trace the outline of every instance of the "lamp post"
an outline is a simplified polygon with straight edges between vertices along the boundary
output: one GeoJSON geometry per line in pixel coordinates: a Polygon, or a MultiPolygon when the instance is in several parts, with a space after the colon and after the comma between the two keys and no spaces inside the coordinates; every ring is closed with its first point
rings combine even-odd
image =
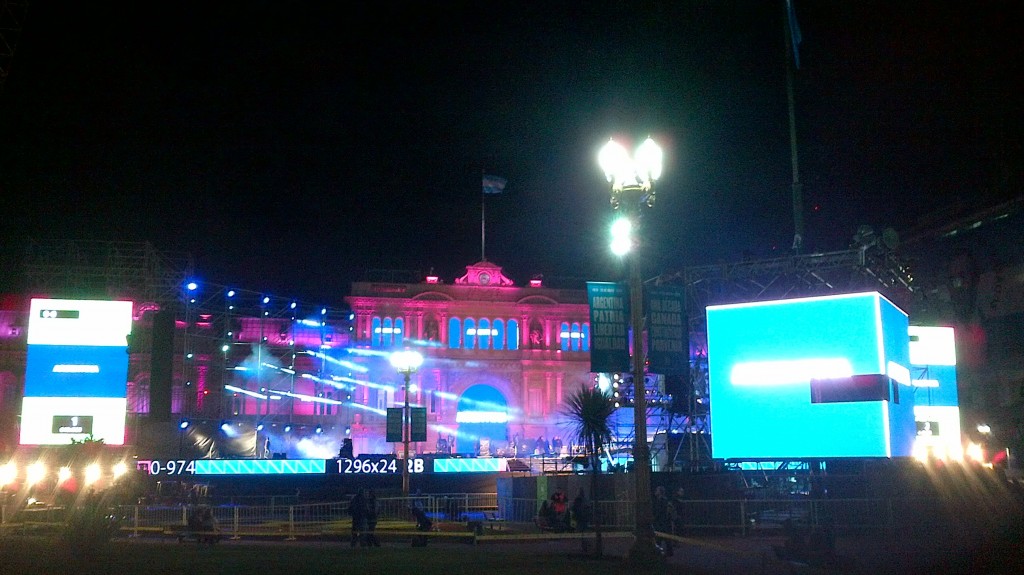
{"type": "Polygon", "coordinates": [[[404,390],[403,424],[402,428],[403,440],[402,485],[403,496],[409,496],[409,446],[411,438],[411,423],[409,399],[411,375],[416,372],[423,362],[423,356],[418,352],[410,350],[404,350],[392,353],[389,358],[392,366],[403,375],[404,381],[403,392],[404,390]]]}
{"type": "Polygon", "coordinates": [[[630,551],[630,558],[636,562],[649,563],[659,559],[654,535],[651,490],[651,461],[647,435],[647,417],[643,338],[643,286],[639,257],[636,248],[640,219],[644,209],[653,207],[655,199],[653,184],[661,175],[663,152],[649,137],[641,145],[632,158],[623,146],[611,139],[599,152],[599,162],[611,186],[611,204],[613,209],[621,212],[622,216],[613,226],[612,249],[618,256],[633,252],[629,258],[630,320],[632,335],[632,359],[635,433],[633,453],[636,502],[634,534],[635,538],[634,546],[630,551]]]}

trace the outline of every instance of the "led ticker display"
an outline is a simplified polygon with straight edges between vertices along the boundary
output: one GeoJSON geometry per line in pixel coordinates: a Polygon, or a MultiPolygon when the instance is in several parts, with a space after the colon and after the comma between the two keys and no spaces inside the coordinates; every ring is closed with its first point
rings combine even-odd
{"type": "Polygon", "coordinates": [[[914,395],[910,386],[908,316],[876,292],[707,307],[707,313],[713,457],[727,459],[772,459],[910,456],[916,429],[913,412],[914,395]]]}
{"type": "Polygon", "coordinates": [[[31,300],[25,384],[22,412],[20,444],[27,445],[64,444],[89,437],[113,446],[124,443],[128,362],[128,339],[131,333],[133,304],[129,301],[38,299],[31,300]]]}
{"type": "MultiPolygon", "coordinates": [[[[391,454],[371,455],[367,454],[351,458],[341,458],[328,460],[318,459],[250,459],[142,460],[135,462],[139,470],[154,476],[194,475],[199,476],[250,475],[308,475],[312,474],[345,475],[400,475],[402,471],[402,461],[391,454]]],[[[418,474],[435,471],[430,461],[422,458],[410,458],[407,463],[410,473],[418,474]]],[[[489,467],[485,469],[460,469],[457,471],[498,471],[489,467]]],[[[444,471],[455,471],[447,468],[444,471]]]]}

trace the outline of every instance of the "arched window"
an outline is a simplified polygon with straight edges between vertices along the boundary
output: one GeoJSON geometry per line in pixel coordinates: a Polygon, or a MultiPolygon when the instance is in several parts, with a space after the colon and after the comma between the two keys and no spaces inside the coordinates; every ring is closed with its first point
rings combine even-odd
{"type": "Polygon", "coordinates": [[[493,336],[493,345],[494,349],[501,350],[505,348],[505,332],[503,319],[494,319],[493,328],[492,332],[493,336]]]}
{"type": "Polygon", "coordinates": [[[380,317],[373,317],[371,325],[371,347],[381,347],[383,334],[382,331],[382,323],[380,317]]]}
{"type": "Polygon", "coordinates": [[[561,351],[569,351],[571,347],[571,336],[570,327],[568,323],[562,322],[559,333],[560,347],[561,351]]]}
{"type": "Polygon", "coordinates": [[[477,333],[475,321],[471,318],[467,318],[464,320],[465,346],[464,344],[465,349],[474,349],[476,346],[476,333],[477,333]]]}
{"type": "Polygon", "coordinates": [[[388,317],[383,318],[382,339],[382,346],[387,347],[392,345],[393,341],[393,328],[392,319],[388,317]]]}
{"type": "Polygon", "coordinates": [[[514,351],[519,349],[519,326],[518,321],[514,319],[509,319],[507,326],[507,333],[506,335],[507,349],[514,351]]]}
{"type": "Polygon", "coordinates": [[[402,346],[404,342],[404,318],[397,318],[394,320],[393,341],[393,345],[398,346],[402,346]]]}
{"type": "Polygon", "coordinates": [[[449,326],[448,333],[449,343],[448,347],[451,349],[458,349],[462,347],[462,340],[461,321],[455,317],[449,318],[449,326]]]}
{"type": "Polygon", "coordinates": [[[581,328],[581,347],[582,351],[590,352],[590,327],[589,323],[584,323],[581,328]]]}
{"type": "Polygon", "coordinates": [[[489,320],[485,318],[480,318],[477,332],[479,345],[479,349],[490,349],[491,335],[490,324],[489,320]]]}

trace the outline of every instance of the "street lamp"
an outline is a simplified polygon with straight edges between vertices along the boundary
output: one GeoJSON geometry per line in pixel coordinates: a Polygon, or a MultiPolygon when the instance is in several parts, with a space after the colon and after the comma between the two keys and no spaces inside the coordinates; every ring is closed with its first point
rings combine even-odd
{"type": "Polygon", "coordinates": [[[397,371],[403,375],[404,381],[403,389],[404,393],[403,422],[402,430],[403,438],[402,486],[403,496],[409,496],[409,446],[411,438],[411,422],[409,401],[410,385],[410,376],[416,372],[423,362],[423,356],[418,352],[410,350],[396,351],[390,355],[390,363],[397,371]]]}
{"type": "Polygon", "coordinates": [[[643,287],[636,238],[643,209],[653,207],[655,200],[654,182],[661,176],[663,155],[662,149],[649,137],[641,144],[632,158],[623,146],[611,139],[599,152],[599,162],[611,186],[611,203],[613,210],[621,210],[622,216],[613,226],[612,251],[621,256],[633,251],[629,261],[629,282],[631,303],[632,357],[635,437],[633,450],[636,505],[634,533],[635,541],[629,557],[638,562],[653,562],[658,556],[654,534],[651,489],[651,461],[647,435],[647,418],[643,339],[643,287]]]}

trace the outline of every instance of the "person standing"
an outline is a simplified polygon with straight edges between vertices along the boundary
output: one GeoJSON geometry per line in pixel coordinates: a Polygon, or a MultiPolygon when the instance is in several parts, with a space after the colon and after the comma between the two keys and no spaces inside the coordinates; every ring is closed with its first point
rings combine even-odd
{"type": "MultiPolygon", "coordinates": [[[[654,530],[663,533],[672,533],[671,504],[669,499],[663,486],[658,486],[655,490],[653,502],[653,510],[654,530]]],[[[673,543],[671,539],[661,539],[661,550],[665,556],[672,556],[674,552],[673,547],[673,543]]]]}
{"type": "Polygon", "coordinates": [[[380,543],[376,536],[375,531],[378,519],[378,508],[374,490],[370,489],[367,494],[366,499],[366,506],[365,510],[366,516],[366,525],[365,546],[380,547],[380,543]]]}
{"type": "Polygon", "coordinates": [[[673,535],[682,536],[685,529],[685,521],[686,519],[684,511],[685,507],[685,493],[683,487],[678,487],[674,493],[670,501],[671,507],[672,531],[673,535]]]}
{"type": "Polygon", "coordinates": [[[572,503],[571,508],[572,519],[575,524],[575,530],[579,532],[584,532],[589,528],[590,520],[590,512],[583,488],[581,487],[578,492],[572,503]]]}
{"type": "Polygon", "coordinates": [[[352,517],[351,538],[351,546],[354,547],[359,543],[365,547],[365,540],[363,535],[367,528],[366,499],[365,490],[361,487],[356,494],[349,502],[349,513],[352,517]]]}
{"type": "MultiPolygon", "coordinates": [[[[590,525],[591,510],[585,496],[584,490],[581,486],[570,507],[573,524],[576,532],[583,533],[587,531],[590,525]]],[[[590,549],[589,540],[585,536],[581,538],[581,546],[582,552],[587,553],[590,549]]]]}

